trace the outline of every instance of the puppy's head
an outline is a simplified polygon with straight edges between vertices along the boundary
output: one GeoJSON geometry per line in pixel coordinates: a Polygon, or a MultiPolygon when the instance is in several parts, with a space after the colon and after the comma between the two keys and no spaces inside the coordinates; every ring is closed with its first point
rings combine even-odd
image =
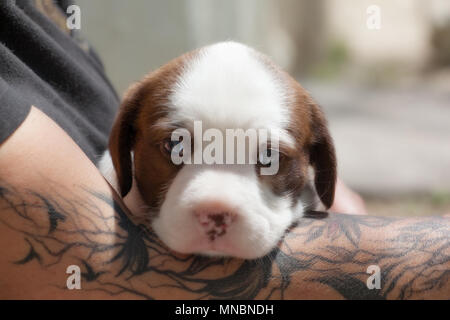
{"type": "Polygon", "coordinates": [[[336,176],[336,163],[334,149],[323,114],[307,93],[295,80],[272,64],[266,57],[241,44],[226,42],[206,47],[179,57],[149,75],[129,90],[122,104],[111,134],[109,146],[122,197],[130,191],[134,176],[140,195],[146,204],[153,229],[166,245],[177,252],[256,258],[268,253],[279,242],[287,228],[301,216],[307,204],[301,201],[302,192],[309,178],[309,167],[314,169],[314,183],[318,196],[326,208],[330,207],[333,201],[336,176]],[[235,161],[236,146],[230,147],[229,131],[245,133],[245,152],[249,151],[244,162],[235,161]],[[188,133],[178,140],[174,139],[175,132],[188,133]],[[174,154],[189,160],[181,162],[174,161],[174,154]],[[206,161],[205,153],[211,155],[215,161],[206,161]],[[271,169],[264,175],[264,169],[271,169]]]}

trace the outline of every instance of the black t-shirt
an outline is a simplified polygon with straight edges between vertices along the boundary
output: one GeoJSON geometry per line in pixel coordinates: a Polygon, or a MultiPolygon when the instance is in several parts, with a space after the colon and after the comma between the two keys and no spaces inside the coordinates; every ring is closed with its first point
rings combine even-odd
{"type": "Polygon", "coordinates": [[[37,107],[62,127],[82,149],[92,161],[96,161],[106,147],[108,136],[119,102],[118,97],[106,77],[101,62],[85,41],[81,40],[77,33],[67,28],[65,10],[70,1],[38,0],[0,0],[0,144],[7,139],[24,120],[29,112],[31,105],[37,107]]]}

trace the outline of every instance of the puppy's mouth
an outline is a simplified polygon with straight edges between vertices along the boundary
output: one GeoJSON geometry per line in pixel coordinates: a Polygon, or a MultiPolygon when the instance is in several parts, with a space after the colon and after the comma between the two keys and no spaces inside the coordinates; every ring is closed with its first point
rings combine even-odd
{"type": "Polygon", "coordinates": [[[219,241],[210,241],[208,242],[204,241],[200,242],[193,253],[194,254],[201,255],[209,257],[232,257],[244,259],[255,258],[253,257],[249,257],[248,254],[244,254],[241,250],[229,242],[227,241],[217,240],[219,241]]]}
{"type": "Polygon", "coordinates": [[[191,244],[193,253],[201,255],[214,257],[221,256],[230,256],[242,258],[245,258],[238,245],[237,247],[230,238],[230,231],[221,220],[218,219],[212,223],[204,224],[201,229],[198,236],[191,244]]]}

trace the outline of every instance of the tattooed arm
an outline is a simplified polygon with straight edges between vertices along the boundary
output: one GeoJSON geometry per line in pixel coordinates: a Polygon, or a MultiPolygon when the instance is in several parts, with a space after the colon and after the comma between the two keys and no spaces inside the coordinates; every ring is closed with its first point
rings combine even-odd
{"type": "Polygon", "coordinates": [[[382,299],[413,298],[450,298],[449,219],[439,218],[401,219],[317,213],[309,213],[269,255],[259,260],[245,261],[236,259],[208,258],[176,254],[166,249],[146,227],[134,222],[95,167],[63,131],[37,109],[33,109],[27,120],[0,148],[0,298],[159,298],[182,299],[282,298],[291,299],[314,298],[382,299]],[[69,290],[66,286],[66,270],[69,265],[78,265],[81,270],[81,290],[69,290]],[[370,265],[379,266],[381,273],[381,288],[369,290],[365,282],[369,276],[366,271],[370,265]]]}

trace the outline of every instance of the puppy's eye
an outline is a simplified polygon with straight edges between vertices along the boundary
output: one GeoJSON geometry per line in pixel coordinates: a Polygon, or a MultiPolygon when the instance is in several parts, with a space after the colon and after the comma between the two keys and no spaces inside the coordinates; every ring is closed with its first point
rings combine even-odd
{"type": "Polygon", "coordinates": [[[183,147],[182,140],[180,141],[173,141],[169,138],[166,138],[161,144],[161,151],[167,155],[169,155],[170,156],[173,152],[179,154],[181,157],[183,152],[183,147]]]}
{"type": "Polygon", "coordinates": [[[267,149],[263,148],[260,152],[258,161],[260,165],[265,166],[269,166],[273,163],[271,162],[276,162],[280,160],[280,154],[277,150],[269,148],[270,149],[267,149]]]}

